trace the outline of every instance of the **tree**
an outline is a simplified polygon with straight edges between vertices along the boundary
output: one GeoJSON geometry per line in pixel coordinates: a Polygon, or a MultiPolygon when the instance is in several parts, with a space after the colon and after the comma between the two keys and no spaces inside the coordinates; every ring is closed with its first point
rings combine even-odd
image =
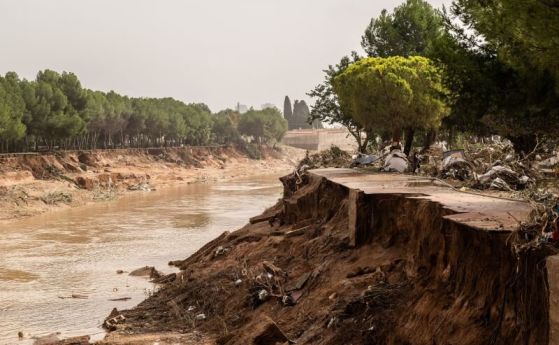
{"type": "Polygon", "coordinates": [[[360,57],[354,52],[351,58],[346,56],[341,59],[340,63],[334,66],[330,65],[328,69],[324,70],[325,76],[324,81],[307,94],[315,100],[314,104],[311,109],[309,121],[320,121],[332,125],[337,124],[341,125],[347,129],[349,133],[353,136],[357,143],[359,152],[365,152],[372,135],[366,134],[364,138],[365,128],[360,124],[348,113],[349,109],[342,110],[339,104],[338,97],[333,88],[333,82],[334,78],[342,73],[351,63],[359,61],[360,57]]]}
{"type": "MultiPolygon", "coordinates": [[[[369,57],[412,56],[420,56],[431,57],[434,45],[444,33],[443,17],[441,13],[424,0],[409,0],[394,9],[392,13],[383,10],[378,18],[373,18],[362,37],[362,46],[369,57]]],[[[415,136],[416,128],[410,127],[406,129],[406,147],[405,152],[409,152],[415,136]]],[[[434,129],[428,129],[425,146],[429,147],[436,134],[434,129]]]]}
{"type": "Polygon", "coordinates": [[[237,128],[240,120],[241,115],[237,112],[230,109],[225,110],[221,111],[213,116],[213,125],[212,130],[215,137],[214,140],[218,143],[222,144],[233,143],[237,143],[242,140],[241,136],[237,128]]]}
{"type": "Polygon", "coordinates": [[[409,56],[429,56],[430,51],[434,41],[440,37],[444,31],[443,21],[440,13],[436,10],[428,3],[422,0],[407,0],[405,3],[395,8],[392,13],[388,13],[386,9],[382,11],[378,18],[373,18],[362,37],[362,46],[365,51],[370,57],[409,56]]]}
{"type": "Polygon", "coordinates": [[[408,128],[431,128],[438,127],[448,111],[443,101],[443,96],[446,91],[442,85],[440,71],[429,59],[422,57],[391,57],[387,58],[366,58],[354,63],[333,79],[333,88],[339,98],[341,108],[352,116],[356,122],[361,123],[368,131],[379,130],[390,130],[393,134],[393,142],[400,142],[402,130],[408,128]]]}
{"type": "Polygon", "coordinates": [[[288,122],[288,123],[292,120],[293,114],[293,110],[291,101],[289,97],[287,95],[284,100],[284,109],[283,113],[284,117],[288,122]]]}
{"type": "Polygon", "coordinates": [[[495,51],[500,60],[524,72],[529,72],[534,69],[549,72],[559,83],[559,40],[559,3],[554,0],[458,0],[453,3],[452,11],[465,25],[476,31],[495,51]]]}
{"type": "MultiPolygon", "coordinates": [[[[449,105],[453,108],[451,114],[445,121],[445,126],[452,132],[456,129],[483,135],[488,134],[499,134],[511,140],[519,151],[530,152],[536,143],[536,137],[552,134],[559,129],[559,99],[556,76],[552,73],[553,62],[545,67],[536,52],[525,49],[523,62],[509,56],[521,43],[512,44],[509,39],[517,33],[532,29],[503,25],[510,22],[510,12],[500,13],[511,4],[511,1],[487,1],[487,6],[479,7],[479,3],[474,1],[459,1],[454,3],[451,13],[444,13],[446,32],[434,45],[432,56],[444,70],[444,83],[450,91],[449,105]]],[[[550,21],[540,10],[517,15],[523,18],[530,15],[536,29],[540,25],[535,23],[550,21]]],[[[549,30],[558,30],[557,25],[549,30]]],[[[526,6],[533,1],[527,1],[526,6]]]]}
{"type": "Polygon", "coordinates": [[[7,150],[9,143],[19,140],[24,137],[26,128],[23,122],[25,110],[25,103],[22,97],[19,82],[19,78],[16,73],[7,73],[3,79],[0,75],[0,139],[2,148],[7,150]]]}
{"type": "Polygon", "coordinates": [[[248,136],[253,137],[258,144],[270,143],[274,141],[279,142],[287,130],[287,122],[283,117],[278,109],[274,108],[269,108],[257,111],[253,109],[242,115],[239,124],[238,129],[241,134],[248,136]]]}

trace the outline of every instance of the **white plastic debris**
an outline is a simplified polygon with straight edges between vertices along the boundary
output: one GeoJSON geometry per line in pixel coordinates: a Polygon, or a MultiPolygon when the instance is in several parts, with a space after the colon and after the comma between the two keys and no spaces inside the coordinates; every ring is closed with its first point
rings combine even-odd
{"type": "Polygon", "coordinates": [[[398,149],[396,149],[391,151],[391,153],[387,155],[383,169],[383,171],[390,172],[397,172],[402,173],[408,170],[409,164],[408,159],[407,161],[407,156],[398,149]]]}
{"type": "Polygon", "coordinates": [[[266,301],[268,299],[269,295],[268,291],[264,289],[263,289],[259,291],[258,296],[259,300],[262,301],[266,301]]]}

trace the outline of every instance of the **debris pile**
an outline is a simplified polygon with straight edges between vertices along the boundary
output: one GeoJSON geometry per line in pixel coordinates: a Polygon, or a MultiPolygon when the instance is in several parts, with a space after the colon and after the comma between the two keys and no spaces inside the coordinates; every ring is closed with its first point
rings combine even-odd
{"type": "Polygon", "coordinates": [[[326,168],[327,167],[337,168],[350,167],[352,159],[350,155],[345,151],[336,146],[331,146],[330,149],[316,153],[311,155],[307,152],[306,157],[299,163],[299,167],[306,166],[310,169],[326,168]]]}
{"type": "Polygon", "coordinates": [[[545,160],[534,152],[523,156],[516,153],[510,141],[498,138],[494,138],[482,144],[470,144],[466,143],[464,149],[458,150],[444,151],[444,144],[439,143],[426,150],[419,155],[420,161],[420,174],[439,178],[445,180],[456,187],[467,187],[482,190],[494,190],[514,193],[514,196],[526,199],[537,190],[539,181],[550,173],[552,167],[557,167],[559,160],[558,152],[548,148],[539,148],[543,152],[547,152],[545,160]]]}

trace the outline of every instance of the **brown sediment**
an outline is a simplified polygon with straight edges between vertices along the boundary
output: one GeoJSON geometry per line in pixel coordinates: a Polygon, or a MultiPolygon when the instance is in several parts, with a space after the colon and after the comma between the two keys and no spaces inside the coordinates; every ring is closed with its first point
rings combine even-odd
{"type": "Polygon", "coordinates": [[[548,344],[550,330],[548,281],[545,256],[536,252],[514,253],[511,239],[520,221],[527,218],[531,207],[524,203],[455,192],[435,184],[431,180],[400,175],[371,175],[343,169],[324,169],[310,172],[303,185],[288,183],[285,197],[256,221],[235,232],[225,233],[185,260],[171,262],[182,270],[175,280],[165,285],[154,295],[132,310],[122,312],[127,321],[117,326],[117,333],[187,332],[197,330],[215,339],[217,344],[282,344],[294,340],[298,344],[455,344],[548,344]],[[268,292],[267,298],[258,299],[262,289],[268,292]]]}
{"type": "Polygon", "coordinates": [[[48,154],[36,154],[4,155],[0,156],[0,223],[49,211],[83,205],[93,201],[102,201],[114,199],[127,192],[135,190],[146,190],[168,186],[268,174],[283,174],[291,170],[296,163],[305,153],[301,150],[284,147],[279,151],[262,148],[264,160],[251,160],[244,153],[232,147],[185,147],[181,148],[135,149],[82,151],[71,151],[48,154]]]}

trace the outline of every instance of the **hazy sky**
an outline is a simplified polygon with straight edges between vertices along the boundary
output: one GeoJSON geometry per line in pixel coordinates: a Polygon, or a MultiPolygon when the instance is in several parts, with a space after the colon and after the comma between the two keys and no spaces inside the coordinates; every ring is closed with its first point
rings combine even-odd
{"type": "MultiPolygon", "coordinates": [[[[131,96],[160,97],[170,96],[188,102],[205,102],[215,111],[235,105],[237,101],[257,107],[268,101],[280,106],[286,94],[295,99],[306,98],[305,93],[324,78],[321,70],[352,50],[360,50],[360,38],[371,17],[378,15],[382,8],[391,9],[402,1],[396,0],[138,0],[0,0],[0,73],[15,71],[22,77],[33,80],[38,70],[46,68],[77,73],[84,87],[107,91],[112,90],[131,96]]],[[[451,0],[429,0],[436,8],[451,0]]]]}

